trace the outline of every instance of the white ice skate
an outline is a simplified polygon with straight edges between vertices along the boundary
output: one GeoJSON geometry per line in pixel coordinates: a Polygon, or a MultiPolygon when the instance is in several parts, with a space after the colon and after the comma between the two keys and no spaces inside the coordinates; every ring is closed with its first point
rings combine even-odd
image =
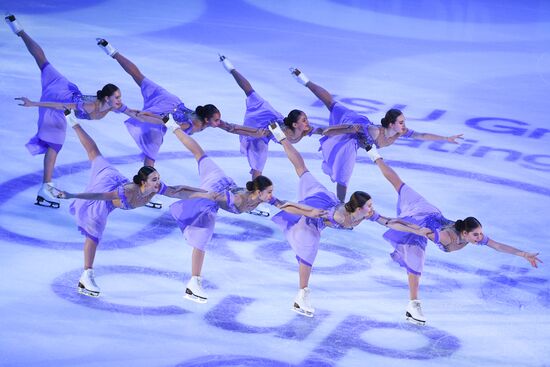
{"type": "Polygon", "coordinates": [[[219,61],[222,62],[223,66],[229,74],[231,71],[235,70],[235,68],[229,59],[227,59],[224,55],[218,54],[219,56],[219,61]]]}
{"type": "Polygon", "coordinates": [[[250,214],[263,217],[269,217],[270,215],[270,211],[268,206],[264,203],[260,203],[256,208],[250,211],[248,211],[248,214],[250,214]]]}
{"type": "Polygon", "coordinates": [[[78,289],[79,293],[87,296],[94,297],[99,297],[100,289],[95,282],[93,269],[86,269],[82,274],[79,281],[78,285],[78,289]]]}
{"type": "Polygon", "coordinates": [[[268,128],[273,135],[275,139],[279,142],[287,138],[285,134],[277,122],[271,122],[268,126],[268,128]]]}
{"type": "Polygon", "coordinates": [[[195,302],[200,303],[207,303],[207,296],[202,287],[202,278],[199,276],[192,276],[188,283],[187,283],[185,295],[184,297],[195,302]]]}
{"type": "Polygon", "coordinates": [[[114,57],[118,52],[109,42],[104,39],[100,38],[96,38],[97,44],[108,56],[114,57]]]}
{"type": "Polygon", "coordinates": [[[300,289],[294,301],[294,304],[292,310],[296,312],[301,315],[309,317],[313,317],[315,310],[311,305],[310,300],[310,290],[307,286],[306,288],[300,289]]]}
{"type": "Polygon", "coordinates": [[[162,209],[162,203],[150,201],[144,205],[146,206],[146,207],[154,209],[162,209]]]}
{"type": "Polygon", "coordinates": [[[414,324],[419,325],[425,325],[426,321],[426,320],[422,311],[421,302],[418,300],[411,300],[408,305],[406,311],[406,320],[414,324]]]}
{"type": "Polygon", "coordinates": [[[73,126],[79,125],[78,118],[77,118],[74,110],[65,109],[64,112],[64,113],[67,123],[69,123],[71,127],[75,127],[73,126]]]}
{"type": "MultiPolygon", "coordinates": [[[[174,132],[178,129],[182,128],[181,127],[174,119],[173,116],[169,116],[168,120],[164,122],[166,127],[168,129],[174,132]]],[[[162,120],[164,121],[164,119],[162,120]]]]}
{"type": "Polygon", "coordinates": [[[306,86],[309,81],[310,81],[308,77],[298,69],[296,68],[289,68],[290,71],[292,75],[296,80],[296,81],[305,86],[306,86]]]}
{"type": "Polygon", "coordinates": [[[382,157],[378,152],[376,146],[372,145],[369,145],[365,147],[365,148],[367,152],[367,156],[374,162],[379,159],[382,159],[382,157]]]}
{"type": "Polygon", "coordinates": [[[60,207],[60,200],[52,194],[52,188],[56,188],[53,182],[48,183],[43,183],[37,194],[35,205],[54,208],[56,209],[60,207]]]}
{"type": "Polygon", "coordinates": [[[5,20],[8,25],[13,32],[17,35],[19,35],[19,33],[23,31],[23,29],[19,22],[17,21],[15,16],[8,12],[5,15],[5,20]]]}

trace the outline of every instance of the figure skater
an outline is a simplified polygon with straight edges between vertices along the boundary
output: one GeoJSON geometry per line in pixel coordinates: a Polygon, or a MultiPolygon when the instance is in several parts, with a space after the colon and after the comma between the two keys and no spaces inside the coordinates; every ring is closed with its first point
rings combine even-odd
{"type": "Polygon", "coordinates": [[[296,68],[291,68],[291,73],[299,83],[307,87],[315,96],[321,100],[330,112],[329,127],[325,132],[326,137],[321,139],[321,149],[323,156],[322,169],[336,184],[337,196],[341,201],[345,200],[348,184],[354,168],[358,148],[374,145],[380,148],[391,145],[400,137],[404,137],[423,140],[442,140],[452,143],[458,144],[457,140],[462,138],[463,134],[454,135],[446,137],[434,134],[417,132],[407,128],[405,124],[405,117],[399,109],[390,109],[381,120],[381,125],[374,125],[368,118],[349,109],[339,102],[334,100],[331,94],[320,86],[310,81],[306,75],[296,68]]]}
{"type": "Polygon", "coordinates": [[[97,246],[101,240],[107,221],[108,215],[116,208],[124,210],[134,209],[145,205],[157,194],[180,199],[187,199],[191,197],[206,197],[207,193],[203,190],[187,186],[168,186],[161,181],[159,173],[151,166],[143,166],[133,178],[131,182],[125,177],[104,158],[93,140],[78,123],[73,113],[66,117],[73,128],[86,151],[91,164],[91,177],[84,193],[74,194],[52,188],[50,190],[53,196],[62,199],[83,199],[73,201],[70,206],[70,211],[76,218],[78,228],[85,237],[84,250],[84,270],[79,280],[78,289],[81,294],[98,297],[100,293],[100,289],[95,282],[93,267],[97,246]]]}
{"type": "Polygon", "coordinates": [[[63,113],[64,107],[76,109],[78,118],[87,119],[101,119],[109,112],[124,113],[130,116],[137,116],[138,111],[128,108],[122,104],[120,89],[112,84],[107,84],[99,91],[93,101],[85,101],[87,96],[83,96],[77,86],[68,80],[54,68],[47,59],[43,50],[24,30],[13,14],[8,13],[5,17],[6,22],[13,32],[22,39],[30,53],[34,58],[41,72],[42,94],[39,102],[32,101],[25,97],[15,98],[22,101],[21,106],[30,107],[39,107],[38,130],[35,136],[30,139],[26,146],[31,155],[44,154],[44,166],[42,185],[38,192],[35,204],[53,208],[59,208],[60,204],[59,200],[50,194],[47,187],[54,186],[52,179],[57,156],[63,145],[66,134],[66,123],[63,113]]]}
{"type": "MultiPolygon", "coordinates": [[[[303,137],[323,133],[323,128],[311,126],[308,121],[306,114],[302,111],[295,109],[291,111],[285,118],[254,90],[250,83],[233,65],[225,56],[220,55],[220,61],[228,72],[232,75],[239,86],[244,92],[246,96],[246,111],[244,117],[244,126],[254,129],[268,131],[267,127],[271,122],[276,121],[280,124],[288,140],[293,144],[299,142],[303,137]]],[[[271,139],[269,136],[258,137],[250,136],[240,136],[240,145],[241,153],[247,156],[253,179],[261,175],[264,169],[268,153],[268,144],[271,139]]]]}
{"type": "Polygon", "coordinates": [[[420,236],[415,234],[399,232],[391,229],[384,234],[384,238],[393,245],[394,249],[391,258],[407,270],[410,295],[410,301],[406,309],[406,319],[414,324],[424,325],[426,321],[418,295],[419,283],[425,260],[426,237],[438,246],[442,251],[449,252],[460,250],[470,243],[479,246],[487,246],[497,251],[522,257],[528,261],[533,267],[537,267],[537,263],[542,261],[537,257],[539,253],[529,253],[491,239],[484,234],[481,223],[475,217],[468,217],[463,220],[454,221],[446,219],[440,211],[409,186],[403,182],[394,170],[386,164],[377,152],[375,147],[372,147],[368,154],[378,167],[384,176],[392,185],[398,193],[397,210],[398,218],[406,222],[426,228],[427,236],[420,236]]]}
{"type": "Polygon", "coordinates": [[[323,216],[326,211],[307,206],[277,199],[273,195],[273,185],[270,179],[261,175],[246,183],[246,188],[238,187],[233,180],[224,173],[203,150],[195,140],[182,130],[171,118],[167,126],[193,155],[197,161],[202,189],[210,192],[210,198],[200,198],[176,202],[169,207],[189,245],[193,247],[192,254],[192,276],[187,285],[185,297],[199,303],[207,303],[207,295],[203,289],[201,276],[206,247],[212,237],[218,210],[222,209],[230,213],[239,214],[249,212],[254,209],[261,203],[268,203],[284,211],[315,218],[323,216]]]}
{"type": "Polygon", "coordinates": [[[314,260],[318,252],[322,230],[327,227],[338,229],[352,229],[365,219],[369,219],[392,229],[415,233],[421,236],[426,234],[427,230],[415,225],[411,225],[405,222],[379,215],[373,218],[373,202],[370,195],[362,191],[354,192],[347,203],[341,203],[335,195],[329,191],[309,172],[301,155],[286,138],[284,134],[276,124],[272,124],[269,128],[282,145],[299,178],[299,203],[326,210],[328,215],[324,218],[313,219],[281,212],[274,216],[272,220],[281,226],[287,240],[296,254],[299,265],[299,291],[294,301],[293,310],[298,313],[310,317],[314,316],[315,309],[311,306],[310,295],[310,290],[308,286],[314,260]]]}

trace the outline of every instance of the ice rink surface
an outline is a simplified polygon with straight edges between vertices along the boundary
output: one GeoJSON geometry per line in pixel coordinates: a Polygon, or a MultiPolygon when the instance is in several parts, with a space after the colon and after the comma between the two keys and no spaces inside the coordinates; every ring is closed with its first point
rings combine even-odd
{"type": "MultiPolygon", "coordinates": [[[[103,293],[96,299],[77,294],[76,287],[82,268],[82,238],[64,200],[58,210],[33,205],[42,177],[42,156],[31,156],[23,146],[36,131],[37,109],[19,107],[13,97],[40,98],[40,72],[22,42],[5,24],[0,29],[0,121],[2,162],[0,175],[0,366],[550,366],[550,273],[548,208],[550,204],[550,126],[547,115],[550,97],[550,3],[546,1],[361,1],[343,0],[293,1],[138,1],[2,1],[0,9],[13,12],[26,30],[43,48],[50,62],[87,95],[109,82],[118,84],[128,107],[142,108],[141,92],[131,78],[96,46],[95,37],[105,37],[154,81],[181,98],[189,108],[214,102],[227,122],[243,122],[245,95],[218,62],[218,52],[226,55],[264,98],[284,115],[294,108],[306,111],[312,124],[328,125],[328,111],[308,90],[291,79],[288,67],[298,67],[347,106],[378,123],[388,108],[402,108],[411,129],[447,136],[464,133],[463,144],[403,140],[379,152],[407,183],[443,211],[449,219],[477,216],[490,238],[532,252],[538,252],[545,263],[535,270],[524,259],[476,246],[445,254],[430,242],[420,292],[427,324],[423,328],[405,322],[404,314],[408,299],[406,272],[390,260],[391,247],[382,237],[385,228],[366,221],[352,231],[325,229],[310,283],[316,316],[308,319],[290,311],[298,286],[297,263],[279,228],[268,218],[220,212],[215,236],[208,250],[203,272],[209,297],[208,304],[195,304],[182,298],[190,271],[191,251],[167,209],[172,199],[161,197],[164,208],[112,212],[95,261],[96,279],[103,293]]],[[[82,122],[105,156],[130,178],[142,166],[139,151],[123,124],[124,116],[110,114],[103,120],[82,122]]],[[[214,160],[242,186],[249,178],[247,159],[239,153],[239,138],[214,128],[194,136],[214,160]]],[[[89,177],[89,162],[73,131],[67,131],[67,139],[58,159],[54,182],[69,192],[83,192],[89,177]]],[[[348,191],[361,190],[371,193],[377,212],[394,217],[397,195],[361,150],[348,191]]],[[[195,160],[171,134],[166,135],[156,166],[166,184],[199,185],[195,160]]],[[[264,172],[275,184],[275,195],[281,199],[296,200],[298,178],[279,145],[270,144],[270,155],[264,172]]],[[[334,184],[322,172],[318,138],[306,138],[296,145],[312,173],[332,191],[334,184]]]]}

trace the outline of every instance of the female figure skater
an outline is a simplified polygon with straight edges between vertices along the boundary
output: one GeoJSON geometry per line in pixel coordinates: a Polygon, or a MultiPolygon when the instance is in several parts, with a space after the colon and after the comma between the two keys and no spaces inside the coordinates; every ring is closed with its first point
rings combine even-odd
{"type": "Polygon", "coordinates": [[[168,186],[161,182],[159,173],[152,166],[143,166],[133,178],[131,182],[125,177],[104,158],[93,140],[78,123],[71,113],[67,118],[87,153],[92,166],[91,178],[84,193],[74,194],[51,188],[52,196],[63,199],[84,199],[73,201],[70,206],[70,211],[76,218],[78,228],[85,237],[84,252],[84,270],[78,284],[79,292],[88,296],[99,297],[100,289],[94,281],[93,265],[96,251],[106,225],[108,215],[115,209],[129,210],[144,206],[156,194],[182,199],[205,196],[208,194],[203,190],[186,186],[168,186]]]}
{"type": "Polygon", "coordinates": [[[392,185],[398,193],[397,212],[398,218],[406,222],[424,227],[428,235],[423,237],[415,234],[399,232],[391,229],[384,234],[384,238],[392,244],[394,248],[391,258],[407,270],[410,295],[410,301],[406,310],[406,320],[423,326],[426,322],[418,295],[419,283],[425,260],[426,237],[434,243],[443,251],[448,252],[460,250],[469,243],[481,246],[487,246],[497,251],[519,256],[525,258],[533,267],[537,267],[537,262],[543,262],[537,257],[539,253],[530,253],[496,241],[483,234],[482,224],[475,217],[468,217],[463,220],[452,221],[445,218],[439,209],[428,202],[410,187],[402,181],[395,171],[384,162],[374,147],[367,153],[378,167],[384,176],[392,185]]]}
{"type": "MultiPolygon", "coordinates": [[[[232,75],[239,86],[244,92],[246,96],[246,110],[244,118],[244,126],[254,129],[268,131],[267,127],[271,122],[276,121],[281,125],[287,139],[293,144],[299,142],[303,137],[315,134],[322,134],[323,130],[318,127],[314,127],[309,124],[306,114],[302,111],[294,109],[285,118],[277,111],[253,89],[249,81],[240,73],[235,68],[228,58],[220,54],[220,60],[227,71],[232,75]]],[[[251,169],[250,173],[253,179],[261,175],[266,163],[268,151],[269,136],[244,136],[240,135],[240,145],[241,153],[246,155],[251,169]]]]}
{"type": "Polygon", "coordinates": [[[51,196],[48,187],[53,185],[52,178],[57,156],[63,145],[66,133],[66,123],[63,112],[65,106],[77,110],[77,117],[84,119],[101,119],[110,111],[136,117],[138,111],[130,109],[122,104],[120,90],[114,84],[107,84],[98,92],[95,101],[85,102],[79,88],[58,72],[48,61],[42,49],[23,29],[13,14],[7,14],[5,20],[14,33],[22,39],[41,71],[42,91],[40,102],[34,102],[25,97],[15,98],[22,101],[21,105],[27,107],[39,107],[38,131],[35,136],[30,139],[26,146],[31,155],[44,154],[44,166],[43,183],[37,194],[37,205],[55,208],[59,208],[60,203],[58,199],[51,196]]]}
{"type": "Polygon", "coordinates": [[[230,213],[239,214],[252,211],[261,203],[268,203],[287,212],[317,218],[325,214],[324,210],[290,202],[278,200],[273,195],[273,185],[270,179],[261,175],[248,182],[245,188],[238,187],[233,180],[224,173],[205,153],[198,143],[186,133],[171,118],[167,125],[188,150],[192,153],[197,161],[201,183],[200,188],[209,191],[209,197],[175,202],[170,206],[170,210],[188,243],[193,247],[192,256],[192,276],[187,285],[185,297],[199,303],[207,303],[207,296],[202,287],[201,271],[205,255],[205,249],[213,234],[217,213],[220,208],[230,213]]]}
{"type": "Polygon", "coordinates": [[[369,219],[392,229],[414,233],[420,236],[425,235],[429,230],[398,220],[379,215],[373,216],[373,203],[369,194],[361,191],[354,192],[347,203],[341,203],[336,196],[317,181],[307,168],[301,155],[286,138],[284,134],[276,124],[268,126],[273,134],[281,143],[299,178],[299,203],[326,210],[326,217],[318,219],[312,219],[297,215],[293,215],[281,212],[274,216],[272,220],[281,226],[287,240],[296,254],[299,265],[299,291],[294,301],[293,310],[298,313],[312,318],[315,311],[310,302],[310,292],[308,285],[313,263],[316,257],[319,247],[321,232],[324,228],[329,227],[339,229],[352,229],[365,219],[369,219]]]}
{"type": "Polygon", "coordinates": [[[446,137],[428,133],[419,133],[407,128],[405,124],[405,117],[399,109],[389,109],[379,125],[374,125],[366,116],[360,115],[334,100],[331,94],[320,86],[310,81],[306,75],[296,68],[291,68],[291,73],[299,83],[305,86],[318,98],[322,101],[330,112],[329,127],[325,132],[326,138],[321,139],[321,149],[324,159],[322,165],[323,172],[329,176],[336,185],[337,196],[341,201],[345,200],[348,184],[354,168],[358,148],[374,145],[380,148],[391,145],[400,137],[409,137],[422,140],[444,140],[458,145],[457,139],[462,139],[462,134],[446,137]]]}
{"type": "Polygon", "coordinates": [[[122,68],[131,76],[140,88],[144,101],[143,109],[140,115],[145,115],[159,121],[159,125],[144,124],[136,118],[131,118],[125,121],[127,128],[141,150],[144,157],[144,165],[153,166],[155,161],[166,130],[163,122],[168,121],[170,112],[174,119],[188,135],[201,131],[207,127],[218,127],[235,134],[249,134],[255,136],[261,136],[267,132],[254,129],[249,129],[238,125],[227,123],[221,120],[221,114],[217,107],[212,104],[197,107],[194,111],[186,107],[180,99],[146,77],[142,73],[136,65],[124,56],[108,42],[104,39],[98,39],[97,45],[119,63],[122,68]]]}

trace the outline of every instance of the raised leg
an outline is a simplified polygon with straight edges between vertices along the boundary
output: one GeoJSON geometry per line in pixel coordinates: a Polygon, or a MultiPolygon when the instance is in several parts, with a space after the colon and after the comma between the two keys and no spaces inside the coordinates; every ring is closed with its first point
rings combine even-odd
{"type": "Polygon", "coordinates": [[[176,136],[184,145],[194,156],[197,161],[199,161],[205,154],[203,150],[197,142],[192,138],[180,129],[178,128],[173,131],[176,136]]]}
{"type": "Polygon", "coordinates": [[[337,197],[341,202],[345,202],[346,195],[347,191],[347,187],[337,183],[336,188],[337,197]]]}
{"type": "Polygon", "coordinates": [[[263,175],[262,174],[262,172],[257,170],[252,169],[252,178],[253,180],[259,176],[263,175]]]}
{"type": "Polygon", "coordinates": [[[156,161],[148,157],[145,157],[144,160],[144,166],[149,166],[154,167],[155,162],[156,161]]]}
{"type": "Polygon", "coordinates": [[[241,74],[235,69],[234,69],[230,72],[239,86],[244,92],[248,97],[253,91],[253,89],[249,81],[241,74]]]}
{"type": "Polygon", "coordinates": [[[82,145],[86,151],[90,161],[94,160],[96,157],[102,155],[98,148],[95,142],[85,131],[79,124],[73,126],[73,130],[74,129],[82,145]]]}
{"type": "Polygon", "coordinates": [[[385,177],[394,187],[398,193],[400,188],[403,184],[403,182],[394,170],[384,162],[384,160],[380,158],[375,161],[375,163],[379,168],[382,173],[385,177]]]}
{"type": "Polygon", "coordinates": [[[21,31],[18,35],[22,38],[28,50],[35,60],[39,68],[41,68],[48,61],[43,50],[25,31],[21,31]]]}
{"type": "Polygon", "coordinates": [[[329,111],[331,110],[334,103],[334,100],[331,94],[326,90],[322,87],[310,81],[306,84],[306,86],[317,98],[323,102],[329,111]]]}
{"type": "Polygon", "coordinates": [[[140,86],[143,81],[145,77],[141,72],[137,66],[119,52],[117,52],[113,57],[128,74],[133,78],[136,83],[140,86]]]}
{"type": "Polygon", "coordinates": [[[295,169],[298,176],[301,177],[304,173],[308,171],[302,156],[288,140],[289,139],[285,139],[281,141],[281,143],[287,156],[293,165],[295,169]]]}

